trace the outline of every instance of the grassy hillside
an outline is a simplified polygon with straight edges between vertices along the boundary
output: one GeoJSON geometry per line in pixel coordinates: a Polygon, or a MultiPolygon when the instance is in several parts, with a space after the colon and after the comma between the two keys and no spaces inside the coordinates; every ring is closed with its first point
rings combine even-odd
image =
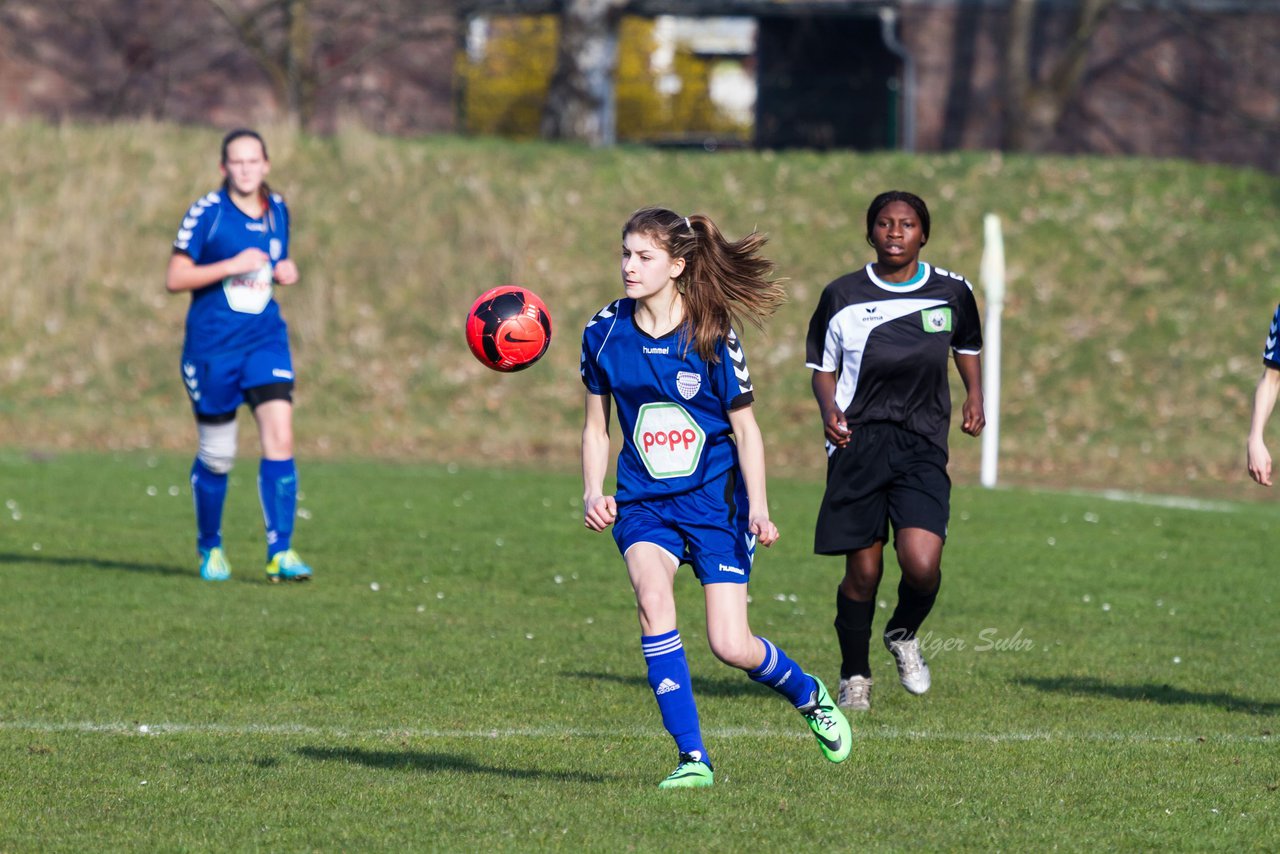
{"type": "MultiPolygon", "coordinates": [[[[820,433],[803,362],[803,333],[817,294],[826,282],[869,258],[861,223],[871,195],[891,187],[915,190],[931,203],[935,229],[924,257],[977,280],[984,213],[1001,215],[1009,254],[1001,478],[1009,483],[1260,497],[1243,472],[1243,444],[1265,328],[1280,293],[1280,179],[1258,172],[1177,162],[1013,157],[982,153],[937,155],[606,150],[458,138],[382,139],[358,131],[320,139],[268,127],[274,182],[292,205],[302,284],[278,294],[293,333],[299,379],[298,443],[301,456],[361,455],[465,462],[516,461],[564,471],[575,469],[581,400],[576,339],[586,318],[620,291],[616,269],[618,229],[632,209],[651,203],[711,214],[731,236],[756,227],[771,235],[770,250],[790,284],[791,302],[764,333],[745,332],[773,469],[814,478],[821,473],[820,433]],[[468,355],[460,332],[465,311],[479,291],[508,281],[532,287],[552,306],[557,336],[545,360],[526,373],[503,377],[483,369],[468,355]]],[[[164,293],[163,272],[174,231],[189,202],[217,183],[217,131],[148,124],[85,127],[13,123],[0,126],[0,222],[0,445],[24,448],[187,449],[194,436],[176,369],[187,298],[164,293]]],[[[975,480],[980,444],[956,433],[952,443],[955,477],[975,480]]],[[[241,432],[247,450],[255,438],[251,426],[241,432]]]]}

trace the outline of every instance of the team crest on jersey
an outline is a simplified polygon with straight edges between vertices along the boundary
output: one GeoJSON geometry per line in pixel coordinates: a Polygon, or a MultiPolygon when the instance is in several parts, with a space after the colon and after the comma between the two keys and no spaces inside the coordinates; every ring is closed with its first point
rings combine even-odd
{"type": "Polygon", "coordinates": [[[678,371],[676,378],[676,383],[677,389],[681,395],[686,400],[690,400],[699,392],[702,381],[701,375],[693,372],[683,371],[678,371]]]}
{"type": "Polygon", "coordinates": [[[925,309],[921,312],[923,327],[926,332],[952,332],[952,310],[948,307],[941,308],[925,309]]]}

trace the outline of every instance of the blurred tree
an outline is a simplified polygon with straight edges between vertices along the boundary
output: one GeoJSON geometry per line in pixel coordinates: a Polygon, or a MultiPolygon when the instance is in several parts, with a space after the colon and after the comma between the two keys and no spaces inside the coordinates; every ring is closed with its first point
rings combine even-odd
{"type": "Polygon", "coordinates": [[[1077,0],[1071,20],[1069,37],[1062,51],[1038,68],[1033,61],[1037,4],[1037,0],[1012,0],[1009,15],[1008,41],[1004,57],[1005,108],[1003,148],[1016,151],[1043,151],[1054,138],[1059,121],[1079,91],[1086,69],[1090,45],[1106,14],[1117,4],[1117,0],[1077,0]]]}
{"type": "MultiPolygon", "coordinates": [[[[715,62],[698,56],[686,47],[677,47],[671,68],[656,70],[651,66],[655,29],[653,19],[627,16],[618,24],[618,55],[614,86],[617,141],[699,141],[708,138],[746,141],[750,136],[750,128],[721,113],[710,99],[710,81],[715,62]],[[659,74],[673,80],[660,82],[659,74]]],[[[462,126],[468,133],[490,133],[519,138],[538,138],[557,50],[559,16],[494,16],[488,20],[482,56],[459,55],[458,77],[462,84],[462,126]]]]}
{"type": "MultiPolygon", "coordinates": [[[[204,117],[219,108],[238,114],[252,113],[260,92],[210,93],[209,86],[227,87],[217,74],[241,83],[240,90],[258,89],[261,80],[252,75],[253,65],[261,70],[282,113],[300,125],[312,124],[319,95],[338,87],[400,46],[445,38],[452,46],[454,0],[370,0],[357,4],[333,0],[205,0],[182,3],[180,14],[171,0],[0,0],[0,48],[7,58],[44,73],[38,94],[26,96],[33,109],[59,114],[166,117],[173,114],[176,101],[194,108],[177,110],[177,115],[204,117]]],[[[397,71],[408,73],[403,60],[397,71]]]]}
{"type": "Polygon", "coordinates": [[[228,24],[237,40],[246,48],[269,79],[274,92],[289,119],[301,126],[307,126],[314,116],[317,92],[352,74],[374,58],[404,44],[431,39],[451,29],[452,0],[369,0],[359,3],[347,3],[340,0],[205,0],[228,24]]]}
{"type": "Polygon", "coordinates": [[[462,87],[461,126],[467,132],[530,139],[538,136],[543,106],[555,56],[558,22],[555,15],[535,16],[500,16],[489,19],[482,55],[473,58],[460,51],[457,75],[462,87]]]}
{"type": "Polygon", "coordinates": [[[162,115],[164,99],[191,48],[207,37],[207,29],[187,16],[175,16],[165,0],[3,0],[0,4],[0,48],[8,59],[51,73],[53,82],[43,81],[38,93],[31,96],[32,106],[38,111],[56,114],[84,113],[112,118],[127,115],[162,115]]]}
{"type": "Polygon", "coordinates": [[[615,136],[614,82],[617,64],[618,26],[627,0],[565,0],[561,13],[555,65],[542,115],[541,134],[546,139],[581,141],[596,145],[613,143],[615,136]]]}

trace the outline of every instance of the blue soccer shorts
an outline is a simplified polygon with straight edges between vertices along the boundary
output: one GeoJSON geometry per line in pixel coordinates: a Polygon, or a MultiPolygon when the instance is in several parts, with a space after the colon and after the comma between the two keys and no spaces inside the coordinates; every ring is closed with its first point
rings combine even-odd
{"type": "Polygon", "coordinates": [[[181,369],[184,383],[197,418],[201,420],[221,420],[233,415],[242,403],[249,402],[252,406],[265,401],[262,395],[255,396],[252,390],[271,387],[272,391],[265,399],[289,399],[294,379],[291,355],[287,343],[272,343],[250,350],[204,357],[183,357],[181,369]]]}
{"type": "Polygon", "coordinates": [[[636,543],[651,543],[668,552],[677,562],[690,564],[701,584],[724,583],[748,583],[755,551],[756,537],[749,530],[749,508],[746,490],[735,468],[692,491],[665,498],[621,503],[613,529],[614,540],[623,556],[636,543]]]}

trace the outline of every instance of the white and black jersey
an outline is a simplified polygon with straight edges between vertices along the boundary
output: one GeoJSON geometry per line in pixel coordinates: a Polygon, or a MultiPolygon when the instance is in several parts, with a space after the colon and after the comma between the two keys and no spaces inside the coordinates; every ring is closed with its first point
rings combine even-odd
{"type": "Polygon", "coordinates": [[[948,370],[950,353],[977,354],[982,350],[981,324],[972,287],[964,277],[920,262],[921,273],[911,282],[898,284],[883,281],[876,276],[871,265],[838,278],[825,287],[811,320],[806,341],[807,367],[818,371],[838,373],[835,401],[845,414],[850,428],[875,422],[889,422],[921,435],[946,450],[951,410],[948,370]]]}

